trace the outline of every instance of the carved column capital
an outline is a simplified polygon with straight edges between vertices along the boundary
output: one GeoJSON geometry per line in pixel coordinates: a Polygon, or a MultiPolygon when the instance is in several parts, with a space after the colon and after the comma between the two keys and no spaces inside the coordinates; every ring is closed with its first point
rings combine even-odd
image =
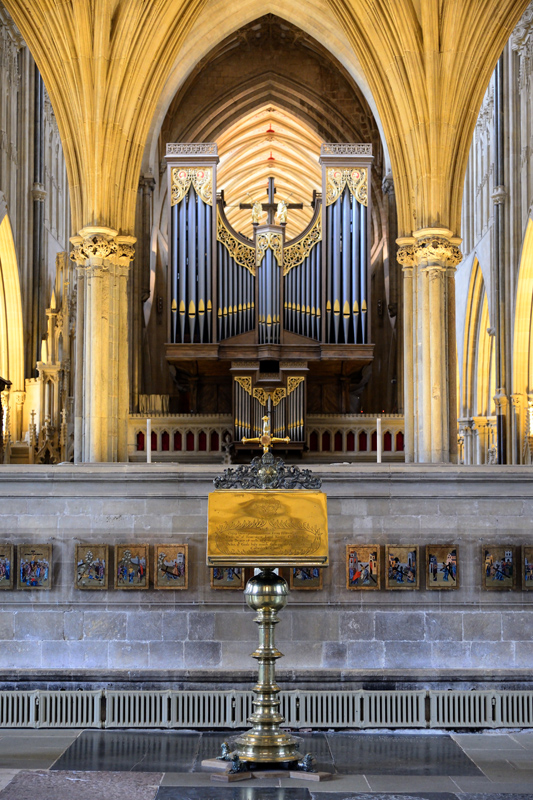
{"type": "Polygon", "coordinates": [[[13,391],[12,390],[11,395],[16,405],[19,407],[23,406],[26,399],[26,393],[23,391],[13,391]]]}
{"type": "Polygon", "coordinates": [[[506,187],[502,185],[497,185],[499,186],[495,186],[491,197],[493,201],[494,205],[503,205],[507,197],[508,193],[506,187]]]}
{"type": "Polygon", "coordinates": [[[47,196],[47,193],[43,184],[39,183],[34,183],[31,191],[33,200],[35,201],[44,202],[47,196]]]}
{"type": "Polygon", "coordinates": [[[415,239],[412,237],[401,237],[396,240],[396,244],[398,245],[396,256],[398,262],[401,266],[404,273],[405,277],[411,277],[412,273],[412,269],[415,265],[415,255],[414,251],[415,239]]]}
{"type": "Polygon", "coordinates": [[[128,268],[135,255],[134,244],[137,238],[127,235],[117,235],[116,230],[98,227],[88,227],[81,230],[79,235],[70,238],[74,248],[69,257],[80,266],[92,266],[107,269],[114,264],[118,266],[128,268]]]}
{"type": "Polygon", "coordinates": [[[133,236],[116,236],[116,249],[115,256],[117,264],[122,267],[128,267],[135,256],[135,246],[136,238],[133,236]]]}
{"type": "Polygon", "coordinates": [[[432,235],[419,238],[414,246],[414,254],[416,262],[428,269],[445,270],[454,270],[462,260],[462,254],[458,246],[445,237],[437,235],[432,235]]]}

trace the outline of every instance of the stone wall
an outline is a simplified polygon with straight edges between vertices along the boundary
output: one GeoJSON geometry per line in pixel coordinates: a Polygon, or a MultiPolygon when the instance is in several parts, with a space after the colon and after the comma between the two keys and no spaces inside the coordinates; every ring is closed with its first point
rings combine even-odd
{"type": "MultiPolygon", "coordinates": [[[[54,544],[53,588],[49,591],[5,591],[0,594],[0,667],[3,685],[58,685],[73,680],[84,686],[134,681],[139,685],[221,685],[250,681],[255,664],[249,657],[256,642],[256,626],[240,592],[211,590],[205,559],[207,497],[212,488],[212,478],[221,468],[171,465],[0,466],[0,542],[54,544]],[[80,542],[122,543],[133,542],[188,542],[190,562],[188,591],[81,591],[74,588],[74,546],[80,542]]],[[[481,590],[481,543],[533,544],[533,467],[474,467],[394,465],[320,466],[328,499],[331,567],[324,571],[324,589],[317,592],[292,592],[277,632],[278,644],[285,657],[278,666],[282,680],[322,688],[324,683],[360,685],[438,685],[531,684],[533,647],[533,592],[481,590]],[[424,569],[420,591],[350,591],[346,589],[345,544],[366,542],[420,544],[421,565],[425,564],[425,544],[455,542],[460,548],[460,588],[453,591],[426,591],[424,569]]]]}

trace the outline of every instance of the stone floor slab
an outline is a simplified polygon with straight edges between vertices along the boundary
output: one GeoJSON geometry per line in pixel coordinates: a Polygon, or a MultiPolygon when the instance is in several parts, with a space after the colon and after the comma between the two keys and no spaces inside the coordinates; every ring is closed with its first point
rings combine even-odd
{"type": "Polygon", "coordinates": [[[412,794],[384,793],[371,793],[367,792],[351,794],[331,794],[320,792],[312,792],[312,800],[342,800],[371,800],[458,800],[458,795],[450,793],[416,793],[412,794]]]}
{"type": "Polygon", "coordinates": [[[162,775],[158,773],[140,774],[129,774],[122,772],[100,772],[102,773],[63,771],[50,772],[21,770],[12,780],[7,787],[0,792],[0,800],[74,800],[94,800],[95,797],[110,798],[114,800],[154,800],[157,793],[162,775]]]}
{"type": "Polygon", "coordinates": [[[479,769],[456,742],[449,735],[383,734],[369,735],[367,734],[327,734],[327,739],[331,750],[336,771],[340,773],[360,774],[429,776],[434,775],[482,775],[479,769]]]}
{"type": "Polygon", "coordinates": [[[206,788],[202,787],[183,787],[161,786],[155,800],[311,800],[311,794],[307,788],[282,788],[266,787],[262,783],[258,786],[230,786],[226,787],[219,786],[206,788]]]}
{"type": "Polygon", "coordinates": [[[430,793],[453,793],[457,791],[456,786],[450,777],[442,776],[428,776],[412,775],[407,778],[403,775],[393,776],[386,774],[381,775],[365,775],[371,791],[384,793],[388,792],[409,794],[429,792],[430,793]]]}
{"type": "Polygon", "coordinates": [[[99,771],[116,771],[164,772],[170,770],[177,772],[191,772],[197,756],[201,734],[188,732],[112,731],[84,731],[54,765],[52,769],[63,770],[67,769],[99,771]]]}

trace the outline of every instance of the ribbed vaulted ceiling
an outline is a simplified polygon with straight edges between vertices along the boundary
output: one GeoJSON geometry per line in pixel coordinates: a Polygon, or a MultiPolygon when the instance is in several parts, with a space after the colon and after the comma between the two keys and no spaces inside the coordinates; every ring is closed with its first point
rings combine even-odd
{"type": "Polygon", "coordinates": [[[220,161],[218,172],[218,190],[224,190],[227,217],[235,229],[248,236],[252,235],[251,211],[238,208],[240,203],[267,202],[268,177],[274,177],[276,189],[275,202],[302,203],[303,209],[289,209],[287,228],[287,239],[293,238],[305,228],[312,216],[311,204],[313,192],[321,190],[321,170],[318,162],[321,141],[317,134],[302,122],[283,110],[269,104],[242,117],[225,130],[217,139],[220,161]]]}

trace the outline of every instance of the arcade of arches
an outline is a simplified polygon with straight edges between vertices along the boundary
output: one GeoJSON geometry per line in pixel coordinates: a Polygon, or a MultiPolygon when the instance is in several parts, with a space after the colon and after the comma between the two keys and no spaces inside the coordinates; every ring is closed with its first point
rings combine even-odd
{"type": "MultiPolygon", "coordinates": [[[[231,615],[211,593],[203,553],[206,496],[221,464],[247,462],[254,448],[241,446],[242,433],[256,435],[261,399],[292,446],[278,449],[288,461],[316,465],[331,496],[332,565],[324,584],[324,623],[310,623],[306,636],[291,623],[294,641],[286,646],[288,667],[298,666],[298,641],[309,638],[309,667],[341,669],[444,670],[442,631],[447,630],[454,678],[487,665],[526,670],[528,639],[512,615],[525,613],[526,593],[504,595],[504,610],[480,588],[482,542],[533,545],[533,144],[533,5],[524,0],[312,0],[304,2],[201,0],[2,1],[0,8],[0,460],[0,530],[14,545],[41,534],[53,541],[61,563],[54,602],[61,619],[61,669],[136,667],[126,643],[135,632],[118,596],[85,609],[67,578],[75,541],[159,541],[178,534],[190,545],[190,592],[183,602],[183,637],[173,640],[176,668],[238,668],[226,629],[231,615]],[[401,636],[395,629],[396,604],[380,595],[360,627],[346,590],[344,552],[351,542],[411,540],[420,546],[420,571],[429,529],[435,541],[460,543],[465,578],[455,605],[460,627],[422,580],[401,636]],[[213,197],[202,193],[195,168],[210,176],[213,197]],[[383,465],[377,465],[377,417],[381,418],[383,465]],[[337,196],[330,189],[333,169],[345,175],[337,196]],[[301,257],[287,266],[279,259],[299,247],[301,257]],[[261,315],[262,292],[278,309],[261,315]],[[481,610],[482,634],[474,630],[473,606],[481,610]],[[173,169],[190,182],[179,195],[173,169]],[[100,634],[105,645],[101,659],[92,646],[100,634]],[[273,406],[277,389],[286,419],[273,406]],[[272,237],[259,255],[260,235],[272,237]]],[[[174,611],[153,590],[146,592],[146,634],[137,650],[141,667],[164,669],[163,627],[174,611]]],[[[59,667],[47,641],[21,648],[13,609],[13,646],[0,659],[5,668],[59,667]]]]}

